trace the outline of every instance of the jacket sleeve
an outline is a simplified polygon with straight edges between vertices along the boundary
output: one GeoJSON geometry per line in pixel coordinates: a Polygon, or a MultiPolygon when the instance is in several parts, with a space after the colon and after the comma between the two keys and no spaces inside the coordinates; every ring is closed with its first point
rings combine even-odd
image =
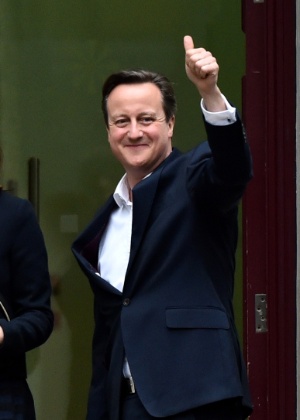
{"type": "Polygon", "coordinates": [[[249,146],[246,139],[246,134],[242,123],[238,116],[235,123],[224,126],[215,126],[205,122],[205,125],[208,138],[208,143],[200,145],[194,152],[187,168],[187,186],[194,199],[199,201],[200,206],[205,205],[211,209],[226,211],[237,205],[242,196],[247,184],[252,179],[252,161],[249,146]]]}
{"type": "Polygon", "coordinates": [[[37,221],[31,204],[25,200],[19,200],[9,219],[13,226],[10,232],[13,239],[7,250],[7,279],[5,291],[1,290],[2,294],[6,297],[12,310],[11,320],[0,319],[0,324],[4,332],[4,340],[0,348],[0,352],[26,352],[44,343],[52,332],[53,324],[53,314],[50,307],[51,288],[46,250],[42,233],[37,221]]]}

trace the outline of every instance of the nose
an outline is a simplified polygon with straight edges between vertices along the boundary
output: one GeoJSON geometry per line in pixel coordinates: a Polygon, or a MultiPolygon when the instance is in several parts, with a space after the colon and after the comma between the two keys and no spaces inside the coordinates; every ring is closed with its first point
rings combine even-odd
{"type": "Polygon", "coordinates": [[[138,123],[134,121],[133,120],[130,124],[130,126],[127,134],[130,139],[138,139],[142,137],[143,135],[143,133],[141,129],[140,128],[138,123]]]}

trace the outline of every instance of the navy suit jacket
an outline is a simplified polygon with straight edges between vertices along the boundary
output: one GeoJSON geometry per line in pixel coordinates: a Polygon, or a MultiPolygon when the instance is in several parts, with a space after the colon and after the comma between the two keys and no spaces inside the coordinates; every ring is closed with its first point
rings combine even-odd
{"type": "Polygon", "coordinates": [[[111,196],[87,228],[74,243],[72,249],[82,269],[88,278],[94,293],[95,328],[93,346],[93,372],[87,418],[91,420],[118,419],[118,400],[123,358],[126,354],[139,397],[148,412],[153,416],[164,417],[219,400],[242,396],[245,414],[252,412],[246,375],[235,326],[232,303],[237,235],[237,222],[238,204],[247,183],[252,177],[251,157],[242,124],[239,119],[236,123],[223,127],[213,126],[205,122],[208,140],[189,152],[184,154],[175,149],[153,173],[135,186],[133,190],[133,219],[130,257],[122,294],[97,274],[97,262],[99,241],[110,216],[116,205],[111,196]]]}
{"type": "Polygon", "coordinates": [[[0,381],[8,379],[26,379],[26,372],[25,353],[30,350],[44,343],[51,333],[53,326],[53,314],[50,307],[51,287],[48,270],[47,255],[43,237],[32,206],[28,201],[11,195],[0,189],[0,299],[5,311],[0,306],[0,324],[4,332],[4,340],[0,348],[0,381]],[[6,318],[6,311],[11,319],[6,318]]]}

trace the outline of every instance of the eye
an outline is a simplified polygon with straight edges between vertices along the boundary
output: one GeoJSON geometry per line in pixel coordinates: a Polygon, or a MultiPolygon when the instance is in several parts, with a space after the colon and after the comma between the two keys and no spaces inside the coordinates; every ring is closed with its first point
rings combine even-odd
{"type": "Polygon", "coordinates": [[[114,125],[120,128],[126,127],[129,122],[129,120],[125,118],[121,118],[117,119],[114,123],[114,125]]]}
{"type": "Polygon", "coordinates": [[[151,116],[144,116],[139,118],[139,123],[145,126],[152,124],[155,120],[155,118],[151,116]]]}

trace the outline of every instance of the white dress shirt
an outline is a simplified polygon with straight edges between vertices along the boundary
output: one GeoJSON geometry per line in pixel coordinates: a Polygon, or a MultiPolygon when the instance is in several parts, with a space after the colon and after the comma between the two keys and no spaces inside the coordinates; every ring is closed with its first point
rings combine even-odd
{"type": "Polygon", "coordinates": [[[125,174],[119,182],[113,195],[118,207],[111,215],[109,222],[103,235],[100,242],[99,251],[98,267],[101,277],[107,281],[121,292],[123,291],[124,280],[129,259],[131,237],[132,221],[132,207],[133,203],[129,200],[129,193],[125,174]]]}

